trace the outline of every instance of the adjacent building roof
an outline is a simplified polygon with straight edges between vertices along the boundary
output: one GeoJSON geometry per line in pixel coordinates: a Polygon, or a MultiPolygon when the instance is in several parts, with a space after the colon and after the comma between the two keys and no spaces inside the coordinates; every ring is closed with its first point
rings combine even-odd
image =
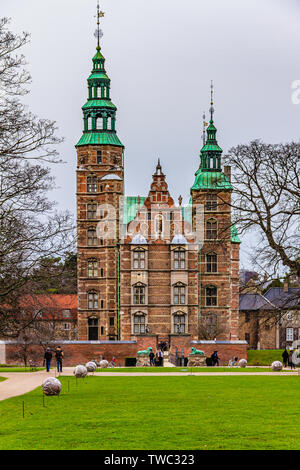
{"type": "Polygon", "coordinates": [[[239,309],[242,311],[248,311],[267,310],[271,310],[275,308],[277,308],[269,302],[263,295],[255,293],[244,293],[246,294],[241,294],[239,298],[239,309]]]}
{"type": "Polygon", "coordinates": [[[279,308],[283,308],[287,309],[294,308],[300,308],[300,288],[289,288],[286,292],[283,287],[271,287],[263,296],[279,308]]]}

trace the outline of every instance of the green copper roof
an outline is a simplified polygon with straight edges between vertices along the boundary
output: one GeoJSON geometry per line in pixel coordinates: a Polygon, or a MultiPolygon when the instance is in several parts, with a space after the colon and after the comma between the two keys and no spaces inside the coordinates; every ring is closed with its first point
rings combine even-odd
{"type": "Polygon", "coordinates": [[[83,109],[95,107],[100,108],[98,107],[117,109],[115,105],[108,99],[94,99],[92,100],[88,100],[87,103],[81,108],[83,109]]]}
{"type": "Polygon", "coordinates": [[[191,189],[193,190],[212,189],[219,189],[232,190],[233,188],[228,178],[224,173],[217,171],[216,172],[212,171],[204,171],[200,169],[196,172],[196,176],[194,184],[191,189]]]}
{"type": "Polygon", "coordinates": [[[138,207],[139,207],[143,206],[144,202],[146,199],[146,197],[139,197],[140,202],[140,206],[138,206],[138,197],[136,196],[126,196],[128,197],[124,197],[123,214],[123,224],[127,225],[129,223],[134,220],[136,216],[138,211],[138,207]]]}
{"type": "Polygon", "coordinates": [[[86,132],[88,133],[84,133],[80,140],[77,144],[76,146],[91,145],[112,145],[124,147],[123,145],[115,133],[103,132],[86,132]]]}
{"type": "Polygon", "coordinates": [[[88,79],[89,80],[97,79],[101,79],[110,80],[106,73],[104,72],[96,71],[98,72],[92,72],[88,79]]]}
{"type": "Polygon", "coordinates": [[[238,235],[237,229],[235,225],[232,225],[231,228],[231,242],[234,243],[241,243],[241,241],[238,235]]]}

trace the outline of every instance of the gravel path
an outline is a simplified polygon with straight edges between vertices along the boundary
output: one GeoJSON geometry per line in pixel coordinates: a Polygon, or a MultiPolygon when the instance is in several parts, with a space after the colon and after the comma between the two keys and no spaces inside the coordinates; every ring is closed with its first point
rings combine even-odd
{"type": "MultiPolygon", "coordinates": [[[[40,371],[31,373],[0,373],[0,376],[8,379],[0,383],[0,401],[9,398],[25,394],[40,386],[46,377],[55,376],[55,371],[51,369],[51,372],[40,371]]],[[[293,371],[291,372],[244,372],[240,373],[236,372],[196,372],[191,374],[190,372],[179,372],[157,373],[137,373],[115,372],[98,372],[93,375],[103,377],[136,377],[141,376],[145,377],[178,376],[211,376],[298,376],[298,371],[293,371]]],[[[63,371],[62,376],[73,376],[74,367],[66,367],[63,371]]]]}

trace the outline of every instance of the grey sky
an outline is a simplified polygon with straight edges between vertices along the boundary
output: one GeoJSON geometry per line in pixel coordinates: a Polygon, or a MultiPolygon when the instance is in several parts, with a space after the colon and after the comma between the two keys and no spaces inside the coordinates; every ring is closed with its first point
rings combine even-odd
{"type": "MultiPolygon", "coordinates": [[[[218,129],[218,141],[225,152],[232,146],[259,137],[268,142],[299,140],[300,107],[291,103],[291,83],[299,78],[300,6],[296,0],[151,0],[102,0],[101,8],[107,13],[101,26],[104,32],[102,51],[106,59],[106,69],[112,81],[111,97],[118,108],[118,136],[126,147],[126,195],[147,195],[157,159],[159,155],[172,195],[176,200],[180,193],[186,202],[199,164],[203,109],[208,110],[210,79],[215,82],[215,122],[218,129]]],[[[40,116],[56,120],[66,141],[59,149],[66,164],[53,169],[59,188],[54,195],[61,208],[75,212],[75,179],[76,157],[74,146],[80,138],[82,130],[81,106],[85,103],[87,95],[86,81],[91,69],[91,62],[96,46],[94,37],[96,0],[1,0],[1,16],[12,16],[12,27],[15,31],[28,30],[32,35],[31,44],[24,50],[33,78],[32,92],[26,99],[32,111],[40,116]]],[[[249,241],[243,244],[243,259],[246,260],[249,241]]]]}

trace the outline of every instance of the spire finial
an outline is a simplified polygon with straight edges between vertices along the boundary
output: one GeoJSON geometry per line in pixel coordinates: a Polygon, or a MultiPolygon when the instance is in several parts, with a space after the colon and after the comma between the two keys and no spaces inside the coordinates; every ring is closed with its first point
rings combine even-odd
{"type": "Polygon", "coordinates": [[[208,124],[206,121],[206,115],[204,110],[203,117],[203,146],[205,146],[206,140],[206,128],[208,124]]]}
{"type": "Polygon", "coordinates": [[[211,81],[211,105],[210,110],[211,120],[213,123],[214,107],[214,88],[213,81],[211,81]]]}
{"type": "Polygon", "coordinates": [[[97,50],[100,50],[100,40],[103,36],[103,33],[101,29],[100,28],[100,18],[103,18],[105,14],[103,11],[100,11],[100,7],[99,0],[97,2],[97,16],[96,14],[97,20],[97,28],[95,32],[95,36],[97,39],[97,50]]]}

